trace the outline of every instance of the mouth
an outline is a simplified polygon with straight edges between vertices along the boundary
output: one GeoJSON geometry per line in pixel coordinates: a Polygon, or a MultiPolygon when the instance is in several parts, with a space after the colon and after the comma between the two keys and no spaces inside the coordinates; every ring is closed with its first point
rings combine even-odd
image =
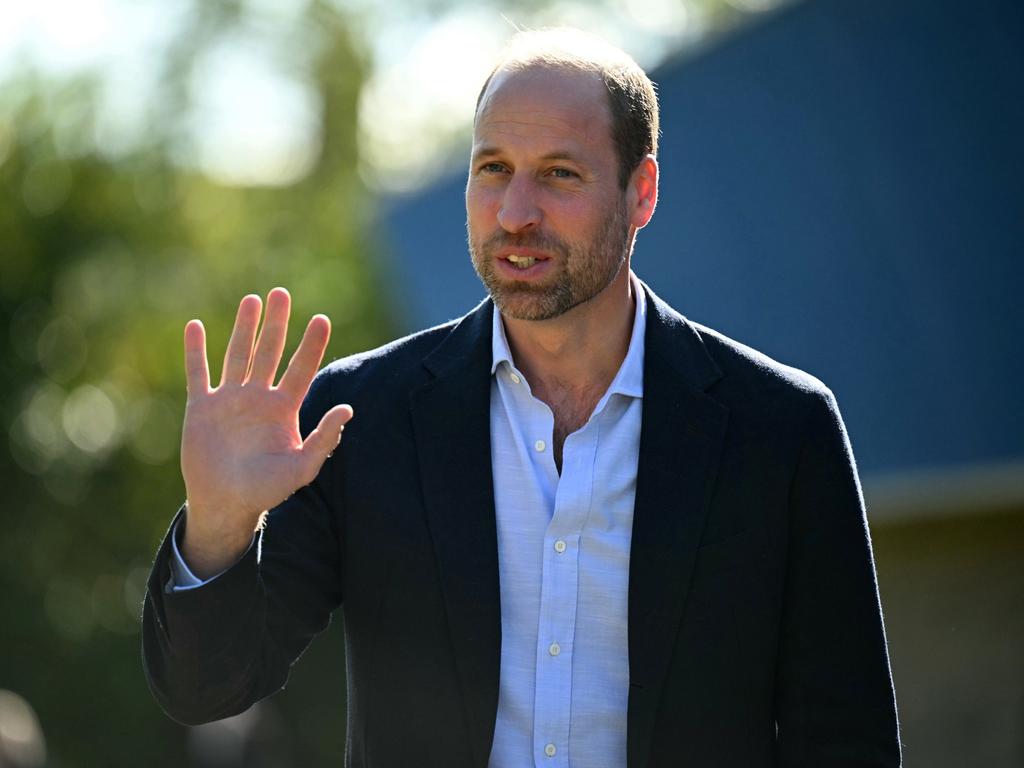
{"type": "Polygon", "coordinates": [[[509,263],[513,264],[516,268],[525,270],[537,263],[538,258],[534,256],[528,256],[515,254],[511,254],[505,258],[509,263]]]}
{"type": "Polygon", "coordinates": [[[548,261],[550,257],[544,254],[524,249],[514,249],[510,248],[499,254],[499,259],[503,261],[516,270],[526,271],[535,266],[536,264],[548,261]]]}

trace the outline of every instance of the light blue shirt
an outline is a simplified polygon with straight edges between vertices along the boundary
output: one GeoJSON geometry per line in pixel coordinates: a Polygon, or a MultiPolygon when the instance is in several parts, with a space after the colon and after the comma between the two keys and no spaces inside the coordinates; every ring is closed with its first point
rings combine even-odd
{"type": "Polygon", "coordinates": [[[499,314],[494,313],[490,429],[498,543],[502,636],[499,701],[490,768],[516,768],[529,765],[557,768],[620,768],[626,764],[626,732],[629,683],[628,642],[628,575],[641,423],[646,300],[642,289],[634,278],[635,316],[628,352],[618,372],[585,426],[566,437],[559,476],[551,447],[554,419],[549,406],[533,396],[525,376],[515,368],[499,314]]]}
{"type": "MultiPolygon", "coordinates": [[[[629,347],[622,365],[586,424],[564,440],[561,475],[555,465],[552,445],[554,421],[550,407],[532,395],[527,378],[515,367],[498,311],[493,320],[490,429],[498,545],[502,636],[499,703],[489,767],[618,768],[626,764],[626,732],[629,683],[628,642],[628,573],[641,424],[646,298],[637,280],[631,276],[636,305],[629,347]]],[[[188,589],[206,584],[189,571],[172,536],[172,589],[188,589]]]]}

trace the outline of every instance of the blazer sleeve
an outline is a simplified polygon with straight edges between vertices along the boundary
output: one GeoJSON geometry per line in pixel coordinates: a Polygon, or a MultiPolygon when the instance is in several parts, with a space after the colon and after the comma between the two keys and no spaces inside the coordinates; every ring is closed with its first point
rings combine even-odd
{"type": "Polygon", "coordinates": [[[805,427],[802,448],[791,486],[786,585],[777,686],[777,760],[780,767],[892,768],[900,765],[901,757],[896,709],[866,513],[850,444],[833,395],[826,389],[815,399],[805,427]]]}
{"type": "MultiPolygon", "coordinates": [[[[334,500],[332,459],[328,459],[316,479],[270,511],[255,543],[237,564],[203,586],[173,593],[170,589],[170,539],[185,511],[180,509],[159,549],[148,582],[143,611],[143,658],[147,681],[157,701],[170,717],[185,724],[198,724],[238,714],[262,698],[285,686],[290,668],[316,634],[328,626],[331,613],[342,601],[341,540],[334,500]]],[[[322,375],[315,381],[299,415],[302,435],[309,434],[332,403],[330,380],[322,375]]]]}

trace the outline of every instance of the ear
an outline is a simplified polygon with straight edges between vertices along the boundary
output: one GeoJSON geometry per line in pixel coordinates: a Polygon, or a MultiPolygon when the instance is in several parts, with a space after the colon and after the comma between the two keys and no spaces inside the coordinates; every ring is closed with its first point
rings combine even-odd
{"type": "Polygon", "coordinates": [[[631,225],[637,229],[644,227],[650,220],[656,207],[658,188],[658,164],[656,158],[649,153],[640,162],[632,174],[627,189],[628,203],[631,225]]]}

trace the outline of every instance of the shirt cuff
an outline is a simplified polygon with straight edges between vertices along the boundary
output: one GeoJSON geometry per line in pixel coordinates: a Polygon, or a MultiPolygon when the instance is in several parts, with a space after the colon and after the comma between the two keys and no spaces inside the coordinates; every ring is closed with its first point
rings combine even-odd
{"type": "Polygon", "coordinates": [[[166,586],[165,591],[169,593],[186,591],[200,587],[213,581],[226,571],[222,571],[204,580],[194,575],[186,563],[178,548],[178,533],[183,520],[179,519],[171,533],[171,553],[168,559],[171,573],[171,577],[166,586]]]}

